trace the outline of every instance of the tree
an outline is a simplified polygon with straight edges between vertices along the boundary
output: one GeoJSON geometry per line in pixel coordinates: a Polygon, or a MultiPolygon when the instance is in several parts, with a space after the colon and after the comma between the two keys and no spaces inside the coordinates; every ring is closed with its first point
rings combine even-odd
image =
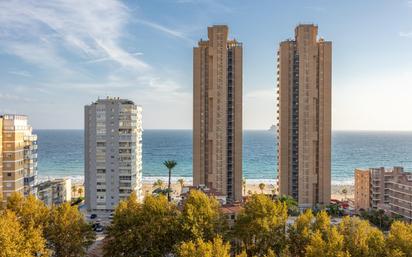
{"type": "Polygon", "coordinates": [[[109,257],[125,257],[144,256],[151,257],[164,256],[172,252],[175,245],[181,242],[180,237],[182,234],[180,231],[180,213],[175,205],[168,202],[167,198],[162,195],[157,197],[151,196],[146,197],[143,203],[139,203],[135,194],[132,194],[127,200],[120,203],[116,209],[112,224],[108,229],[107,242],[104,247],[104,255],[109,257]]]}
{"type": "Polygon", "coordinates": [[[86,248],[92,244],[95,238],[95,235],[91,227],[84,219],[83,215],[78,211],[77,207],[71,206],[67,203],[52,208],[50,214],[50,218],[48,226],[45,229],[45,234],[48,241],[48,246],[54,252],[54,256],[69,257],[85,256],[86,252],[86,248]]]}
{"type": "Polygon", "coordinates": [[[246,194],[246,186],[247,188],[246,179],[244,178],[242,178],[242,182],[243,192],[244,197],[246,194]]]}
{"type": "Polygon", "coordinates": [[[159,179],[158,179],[153,183],[153,187],[156,187],[162,189],[163,187],[163,183],[164,185],[163,180],[159,179]]]}
{"type": "Polygon", "coordinates": [[[265,187],[265,184],[264,183],[260,183],[259,186],[259,190],[260,188],[262,195],[263,193],[263,191],[265,187]]]}
{"type": "Polygon", "coordinates": [[[306,257],[320,257],[318,256],[327,257],[350,257],[350,254],[343,249],[343,243],[344,239],[342,235],[340,235],[336,227],[330,227],[325,231],[316,230],[312,236],[311,235],[310,241],[306,248],[306,257]]]}
{"type": "Polygon", "coordinates": [[[348,192],[346,188],[343,188],[342,191],[343,196],[344,195],[346,201],[347,197],[347,194],[348,192]]]}
{"type": "Polygon", "coordinates": [[[224,234],[226,229],[225,219],[219,209],[220,205],[218,201],[213,197],[209,197],[201,191],[195,190],[191,190],[182,210],[182,229],[188,240],[197,240],[195,239],[211,240],[219,234],[224,234]]]}
{"type": "Polygon", "coordinates": [[[199,238],[194,242],[191,241],[182,243],[178,248],[177,252],[178,252],[177,256],[180,257],[230,257],[230,247],[229,243],[223,242],[222,238],[218,236],[213,239],[213,241],[205,242],[200,238],[199,238]]]}
{"type": "Polygon", "coordinates": [[[358,218],[354,218],[344,217],[339,225],[338,229],[340,233],[344,238],[344,249],[349,252],[352,257],[377,257],[385,255],[385,239],[383,234],[380,230],[376,228],[371,226],[368,221],[362,220],[358,218]]]}
{"type": "Polygon", "coordinates": [[[294,216],[295,216],[299,215],[299,210],[297,201],[292,197],[287,195],[282,195],[280,196],[276,199],[282,203],[285,203],[288,209],[288,214],[294,216]]]}
{"type": "Polygon", "coordinates": [[[47,228],[49,219],[50,211],[48,207],[44,203],[37,199],[32,195],[27,196],[29,197],[23,197],[23,195],[19,193],[13,193],[8,199],[7,205],[7,209],[13,211],[17,216],[23,227],[26,228],[32,226],[42,229],[47,228]]]}
{"type": "Polygon", "coordinates": [[[78,190],[79,197],[81,197],[83,193],[83,188],[81,187],[79,187],[78,190]]]}
{"type": "Polygon", "coordinates": [[[313,226],[312,230],[315,231],[319,231],[322,235],[323,237],[327,237],[328,233],[330,233],[330,229],[331,225],[330,218],[326,211],[324,209],[316,214],[316,217],[312,226],[313,226]]]}
{"type": "Polygon", "coordinates": [[[0,257],[19,257],[42,256],[50,256],[50,255],[45,246],[46,240],[43,238],[41,229],[34,227],[31,225],[25,228],[21,224],[18,219],[15,213],[10,210],[6,210],[0,214],[0,257]]]}
{"type": "Polygon", "coordinates": [[[171,195],[170,197],[171,187],[171,174],[172,170],[177,164],[177,162],[173,160],[168,160],[163,162],[164,166],[166,166],[168,170],[168,183],[167,196],[169,203],[171,200],[171,195]]]}
{"type": "Polygon", "coordinates": [[[183,191],[184,183],[185,182],[183,178],[179,178],[181,179],[178,179],[179,184],[180,184],[181,189],[181,193],[183,191]]]}
{"type": "Polygon", "coordinates": [[[385,211],[381,209],[377,210],[371,209],[373,210],[365,211],[361,212],[361,217],[370,221],[370,222],[384,231],[388,231],[391,226],[391,224],[396,220],[392,217],[389,217],[389,216],[385,214],[385,211]]]}
{"type": "Polygon", "coordinates": [[[285,231],[287,216],[287,208],[285,204],[272,201],[270,197],[262,194],[256,194],[252,195],[251,199],[245,203],[244,208],[239,214],[234,227],[234,234],[236,239],[242,242],[244,248],[249,256],[257,255],[261,256],[267,253],[269,249],[275,250],[278,256],[286,245],[285,231]]]}
{"type": "Polygon", "coordinates": [[[76,195],[75,196],[76,190],[76,185],[72,185],[71,189],[72,191],[72,196],[75,197],[76,195]]]}
{"type": "Polygon", "coordinates": [[[311,209],[307,209],[303,214],[299,215],[293,224],[289,226],[288,233],[288,241],[289,251],[292,256],[301,257],[305,256],[306,252],[306,247],[309,243],[313,233],[312,228],[312,223],[314,219],[314,216],[311,209]]]}
{"type": "Polygon", "coordinates": [[[392,225],[386,241],[386,245],[388,256],[395,256],[412,257],[412,224],[407,224],[403,222],[399,221],[395,221],[392,225]]]}

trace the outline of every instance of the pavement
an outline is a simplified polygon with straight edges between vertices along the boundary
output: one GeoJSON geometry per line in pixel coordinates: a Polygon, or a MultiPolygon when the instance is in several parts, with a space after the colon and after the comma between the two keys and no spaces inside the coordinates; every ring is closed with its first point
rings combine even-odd
{"type": "Polygon", "coordinates": [[[90,257],[103,257],[103,249],[104,239],[106,235],[107,234],[101,233],[97,233],[95,242],[88,248],[87,252],[87,256],[90,257]]]}

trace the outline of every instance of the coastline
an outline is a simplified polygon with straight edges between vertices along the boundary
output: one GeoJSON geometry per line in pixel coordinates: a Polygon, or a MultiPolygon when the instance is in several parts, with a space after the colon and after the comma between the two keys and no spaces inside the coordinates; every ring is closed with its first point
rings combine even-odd
{"type": "MultiPolygon", "coordinates": [[[[342,200],[346,199],[350,200],[354,199],[354,181],[332,181],[331,192],[331,199],[342,200]],[[343,189],[347,191],[346,195],[342,193],[343,189]]],[[[244,190],[245,194],[252,193],[262,193],[258,185],[262,183],[266,185],[263,190],[263,193],[268,194],[272,194],[274,189],[276,191],[277,179],[246,179],[246,187],[244,190]]],[[[165,177],[142,177],[142,191],[145,196],[155,189],[155,187],[153,187],[153,183],[158,180],[162,180],[165,187],[169,178],[165,177]]],[[[84,187],[84,176],[39,176],[38,181],[40,182],[64,177],[71,179],[73,185],[77,188],[84,187]]],[[[180,179],[184,179],[184,185],[188,186],[192,185],[192,177],[172,177],[171,180],[172,184],[172,188],[175,196],[180,195],[181,187],[178,181],[180,179]]]]}

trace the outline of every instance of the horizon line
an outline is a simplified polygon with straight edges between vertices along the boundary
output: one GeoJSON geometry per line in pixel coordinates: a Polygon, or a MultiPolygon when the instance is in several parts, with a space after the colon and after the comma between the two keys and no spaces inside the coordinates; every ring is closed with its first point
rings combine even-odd
{"type": "MultiPolygon", "coordinates": [[[[387,130],[381,129],[383,130],[370,129],[372,130],[364,129],[332,129],[332,132],[412,132],[412,128],[411,130],[387,130]]],[[[143,132],[145,130],[170,130],[191,131],[194,129],[186,128],[143,128],[143,132]]],[[[82,128],[33,128],[33,130],[85,130],[82,128]]],[[[243,131],[272,131],[269,129],[243,129],[243,131]]]]}

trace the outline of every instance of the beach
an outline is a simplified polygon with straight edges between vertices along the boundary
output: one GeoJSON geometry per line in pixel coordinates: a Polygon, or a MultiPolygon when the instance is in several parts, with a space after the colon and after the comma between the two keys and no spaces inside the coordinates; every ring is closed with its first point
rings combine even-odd
{"type": "MultiPolygon", "coordinates": [[[[242,190],[244,195],[248,195],[257,193],[272,194],[277,190],[276,180],[260,180],[253,179],[249,180],[246,180],[246,184],[244,189],[242,190]],[[265,185],[262,191],[259,186],[262,182],[265,185]]],[[[331,199],[342,200],[348,199],[353,201],[354,197],[354,184],[342,184],[338,185],[336,184],[332,184],[331,191],[331,199]],[[343,193],[344,189],[346,189],[346,194],[343,193]]],[[[167,178],[161,177],[144,177],[142,184],[142,192],[144,196],[151,194],[151,192],[159,186],[154,186],[154,182],[160,179],[163,183],[162,187],[165,188],[167,187],[167,178]]],[[[181,178],[173,177],[172,180],[171,185],[173,192],[173,196],[179,196],[182,188],[177,179],[183,179],[184,183],[183,186],[191,186],[192,182],[191,178],[181,178]]],[[[78,197],[84,194],[84,182],[82,178],[77,177],[72,179],[72,184],[75,189],[75,192],[72,192],[72,197],[78,197]],[[79,187],[81,193],[79,195],[79,187]]]]}

